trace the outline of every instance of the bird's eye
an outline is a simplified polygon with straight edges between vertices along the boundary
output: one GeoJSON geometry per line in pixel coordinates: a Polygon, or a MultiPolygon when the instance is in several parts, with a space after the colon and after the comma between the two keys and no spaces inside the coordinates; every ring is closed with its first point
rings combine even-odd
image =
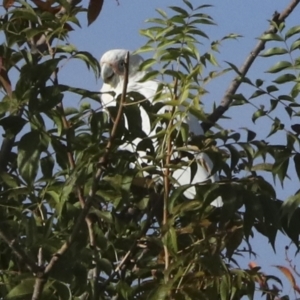
{"type": "Polygon", "coordinates": [[[120,72],[124,72],[125,63],[124,60],[120,60],[122,61],[119,61],[118,67],[120,72]]]}

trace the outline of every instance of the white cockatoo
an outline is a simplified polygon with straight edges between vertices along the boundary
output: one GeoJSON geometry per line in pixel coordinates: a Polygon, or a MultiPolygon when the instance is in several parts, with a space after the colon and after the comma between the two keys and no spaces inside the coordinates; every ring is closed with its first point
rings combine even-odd
{"type": "MultiPolygon", "coordinates": [[[[122,93],[125,71],[125,59],[129,50],[121,49],[115,49],[106,52],[100,59],[101,73],[101,77],[103,81],[103,85],[100,91],[102,104],[104,109],[110,106],[116,106],[116,97],[122,93]]],[[[212,161],[205,153],[195,153],[195,160],[197,163],[197,171],[192,179],[192,171],[191,167],[186,165],[173,171],[172,176],[176,183],[175,186],[181,186],[189,184],[195,185],[210,180],[213,182],[218,181],[217,174],[211,175],[211,171],[213,167],[212,161]]],[[[153,80],[140,81],[146,75],[146,71],[140,71],[140,65],[144,60],[139,54],[130,54],[129,58],[128,79],[127,92],[136,92],[140,94],[152,104],[159,85],[159,81],[153,80]]],[[[182,122],[188,124],[190,133],[197,135],[204,134],[197,118],[193,115],[188,113],[182,122]]],[[[155,130],[151,126],[149,116],[142,106],[139,106],[142,123],[142,129],[147,136],[155,135],[155,130]]],[[[123,145],[120,148],[136,153],[136,148],[141,139],[137,138],[129,144],[123,145]]],[[[194,199],[196,195],[196,191],[195,187],[190,187],[184,191],[184,196],[189,199],[194,199]]],[[[217,207],[222,206],[223,202],[220,196],[210,204],[217,207]]],[[[158,113],[164,113],[167,106],[164,106],[158,113]]],[[[187,157],[183,157],[182,160],[188,161],[187,157]]]]}

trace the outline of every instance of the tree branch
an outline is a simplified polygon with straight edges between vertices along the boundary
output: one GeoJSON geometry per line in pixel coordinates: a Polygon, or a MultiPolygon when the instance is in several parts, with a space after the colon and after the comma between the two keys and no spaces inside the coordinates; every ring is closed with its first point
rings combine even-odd
{"type": "MultiPolygon", "coordinates": [[[[251,66],[256,58],[260,52],[264,49],[266,42],[265,40],[260,40],[255,47],[250,53],[243,64],[239,70],[240,75],[233,80],[226,91],[224,96],[220,104],[213,113],[208,116],[207,121],[202,122],[201,126],[204,132],[207,132],[219,119],[222,115],[226,112],[233,100],[232,96],[236,93],[239,87],[242,82],[242,80],[246,75],[251,66]]],[[[288,6],[280,13],[275,13],[272,20],[278,25],[283,22],[284,22],[287,17],[291,14],[298,4],[299,4],[300,0],[292,0],[288,6]]],[[[278,31],[274,25],[271,25],[268,30],[264,32],[266,34],[271,33],[275,33],[278,31]]]]}
{"type": "MultiPolygon", "coordinates": [[[[86,217],[88,213],[97,190],[98,182],[102,175],[103,169],[98,167],[95,175],[94,176],[93,183],[88,196],[86,200],[83,208],[73,228],[73,231],[68,239],[56,253],[52,258],[49,263],[46,267],[44,272],[44,276],[48,276],[48,275],[61,256],[65,254],[75,240],[86,217]]],[[[99,159],[98,165],[102,165],[107,162],[107,159],[109,154],[116,135],[117,128],[121,118],[123,110],[123,103],[125,103],[128,81],[129,52],[127,55],[125,61],[125,72],[123,88],[119,109],[112,129],[110,138],[108,142],[103,155],[99,159]]]]}

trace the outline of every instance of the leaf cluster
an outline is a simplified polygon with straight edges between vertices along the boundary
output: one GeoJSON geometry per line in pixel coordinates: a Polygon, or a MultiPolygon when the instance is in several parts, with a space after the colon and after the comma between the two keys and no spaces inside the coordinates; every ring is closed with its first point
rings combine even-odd
{"type": "MultiPolygon", "coordinates": [[[[60,83],[57,77],[64,65],[79,59],[98,77],[100,70],[99,63],[90,53],[78,50],[66,40],[71,23],[79,24],[77,17],[82,8],[64,1],[49,4],[35,0],[32,4],[22,1],[6,5],[7,11],[1,22],[1,30],[6,40],[0,47],[0,81],[3,94],[0,104],[0,125],[4,131],[0,155],[0,299],[31,299],[39,291],[39,299],[238,299],[246,296],[252,300],[257,288],[272,299],[279,295],[278,290],[270,288],[269,281],[282,284],[277,277],[265,275],[258,267],[240,268],[238,259],[245,253],[255,255],[250,240],[256,231],[266,236],[274,249],[277,234],[280,230],[286,232],[294,243],[298,245],[299,227],[298,209],[299,199],[298,192],[283,204],[278,200],[274,186],[264,176],[269,173],[283,184],[288,175],[288,168],[292,158],[298,177],[300,173],[299,165],[298,126],[293,126],[295,133],[288,131],[286,143],[278,145],[259,139],[253,130],[245,128],[246,137],[237,130],[225,130],[219,125],[204,135],[191,135],[191,129],[183,121],[190,113],[201,121],[206,121],[207,114],[200,105],[207,92],[205,84],[230,70],[239,72],[233,63],[226,69],[220,67],[217,58],[218,48],[223,40],[238,38],[235,33],[209,44],[207,51],[203,50],[209,37],[205,31],[207,26],[215,25],[213,18],[205,12],[209,5],[194,7],[191,2],[184,0],[181,6],[170,6],[170,17],[163,10],[158,10],[159,17],[148,20],[153,25],[140,32],[149,40],[138,52],[152,51],[155,55],[140,66],[144,70],[148,70],[145,81],[161,75],[163,79],[153,103],[142,100],[141,95],[133,93],[117,97],[117,105],[104,112],[99,102],[99,93],[60,83]],[[215,164],[210,173],[220,175],[220,181],[178,186],[171,176],[174,171],[187,166],[191,168],[191,183],[198,163],[195,158],[199,153],[207,155],[215,164]],[[152,128],[156,128],[155,136],[148,137],[142,130],[141,106],[148,113],[152,128]],[[137,161],[137,154],[121,146],[139,139],[138,150],[144,154],[142,165],[137,161]],[[64,108],[66,97],[79,97],[88,101],[79,107],[64,108]],[[187,199],[183,193],[191,187],[196,191],[194,199],[187,199]],[[218,197],[222,197],[223,206],[218,208],[209,205],[218,197]],[[163,105],[170,107],[169,112],[158,113],[163,105]],[[158,62],[161,68],[157,71],[149,71],[149,67],[155,67],[158,62]],[[14,71],[18,73],[17,79],[11,78],[14,71]]],[[[271,98],[269,111],[261,107],[252,116],[253,122],[264,115],[273,118],[269,136],[285,129],[279,118],[270,116],[277,106],[283,104],[290,118],[296,117],[299,76],[285,72],[292,70],[297,72],[299,63],[297,59],[292,62],[280,61],[269,69],[270,74],[283,73],[264,89],[264,80],[243,78],[244,83],[256,89],[250,98],[240,94],[233,95],[235,105],[251,104],[255,98],[266,95],[271,98]],[[281,85],[291,83],[292,87],[289,93],[275,96],[281,85]]],[[[292,27],[283,35],[265,35],[260,38],[285,43],[300,32],[299,27],[292,27]]],[[[299,46],[298,39],[287,48],[273,47],[261,55],[265,57],[292,53],[299,46]]],[[[104,1],[98,3],[91,1],[88,11],[89,24],[94,21],[104,1]]]]}

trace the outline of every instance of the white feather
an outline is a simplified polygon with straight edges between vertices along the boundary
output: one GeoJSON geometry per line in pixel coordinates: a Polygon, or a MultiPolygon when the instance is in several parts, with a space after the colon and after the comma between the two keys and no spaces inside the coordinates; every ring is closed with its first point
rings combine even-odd
{"type": "MultiPolygon", "coordinates": [[[[115,98],[118,95],[122,94],[123,87],[124,75],[120,71],[118,64],[126,57],[128,50],[120,49],[107,51],[102,57],[100,61],[101,69],[101,75],[104,82],[100,91],[102,94],[101,99],[104,108],[116,105],[115,98]],[[114,92],[115,97],[110,94],[107,92],[114,92]]],[[[181,186],[187,184],[191,184],[196,185],[210,180],[213,182],[220,180],[216,174],[210,175],[213,168],[213,163],[206,154],[200,152],[195,154],[195,159],[197,162],[197,170],[193,179],[192,176],[192,169],[188,166],[184,166],[174,171],[172,177],[176,183],[174,185],[181,186]]],[[[131,54],[129,60],[129,67],[127,92],[137,92],[142,95],[152,103],[160,82],[153,80],[139,82],[147,73],[143,71],[139,71],[139,67],[143,60],[141,56],[131,54]]],[[[197,135],[204,134],[197,118],[193,114],[188,114],[185,119],[180,121],[188,124],[190,133],[197,135]]],[[[142,129],[148,137],[152,134],[149,116],[142,106],[140,108],[142,123],[142,129]]],[[[135,146],[142,140],[138,137],[130,144],[124,144],[121,148],[132,152],[136,152],[135,146]]],[[[194,199],[196,195],[196,191],[195,187],[190,187],[183,194],[189,199],[194,199]]],[[[210,204],[218,207],[224,205],[220,196],[210,204]]],[[[163,113],[168,107],[164,106],[158,113],[163,113]]],[[[183,156],[182,160],[188,162],[188,158],[183,156]]],[[[146,153],[139,153],[140,158],[146,153]]],[[[178,109],[185,110],[183,106],[178,109]]],[[[140,159],[141,163],[144,160],[140,159]]]]}

